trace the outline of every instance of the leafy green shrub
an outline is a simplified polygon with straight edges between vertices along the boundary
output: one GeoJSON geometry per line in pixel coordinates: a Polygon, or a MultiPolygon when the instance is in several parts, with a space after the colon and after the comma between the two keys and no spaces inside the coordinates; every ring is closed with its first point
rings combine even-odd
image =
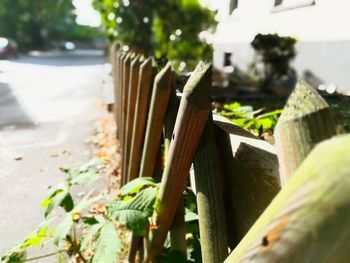
{"type": "Polygon", "coordinates": [[[261,34],[258,34],[251,43],[252,48],[253,47],[264,64],[265,68],[265,79],[270,75],[277,75],[282,76],[295,71],[290,68],[290,61],[295,57],[296,53],[295,49],[296,39],[289,37],[281,37],[276,34],[269,34],[265,35],[261,34]]]}
{"type": "Polygon", "coordinates": [[[264,132],[268,132],[272,133],[277,123],[279,117],[283,110],[275,110],[271,112],[263,113],[264,109],[254,110],[252,106],[243,106],[237,102],[232,103],[223,105],[223,109],[217,110],[219,114],[231,120],[234,124],[250,131],[259,136],[264,132]]]}
{"type": "Polygon", "coordinates": [[[211,46],[199,38],[199,34],[203,31],[214,27],[216,24],[214,17],[214,13],[202,6],[199,0],[165,0],[161,1],[151,0],[93,0],[94,8],[100,12],[105,31],[109,39],[120,41],[131,49],[143,52],[148,55],[154,55],[157,59],[166,58],[174,62],[176,69],[183,60],[182,66],[192,69],[200,60],[211,60],[212,56],[211,46]]]}

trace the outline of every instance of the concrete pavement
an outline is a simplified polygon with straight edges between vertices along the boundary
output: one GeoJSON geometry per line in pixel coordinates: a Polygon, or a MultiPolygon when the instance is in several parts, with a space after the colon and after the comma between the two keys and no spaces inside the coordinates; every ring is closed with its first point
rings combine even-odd
{"type": "MultiPolygon", "coordinates": [[[[39,205],[47,193],[47,188],[62,181],[65,177],[58,169],[63,166],[68,166],[89,159],[91,155],[91,147],[83,142],[92,132],[94,123],[103,112],[97,106],[102,100],[101,87],[108,78],[108,67],[102,54],[95,51],[77,51],[69,53],[59,53],[37,54],[12,61],[0,60],[0,254],[11,247],[16,242],[22,240],[25,235],[35,229],[38,224],[43,221],[43,210],[39,205]]],[[[47,260],[40,262],[56,262],[47,260]]]]}

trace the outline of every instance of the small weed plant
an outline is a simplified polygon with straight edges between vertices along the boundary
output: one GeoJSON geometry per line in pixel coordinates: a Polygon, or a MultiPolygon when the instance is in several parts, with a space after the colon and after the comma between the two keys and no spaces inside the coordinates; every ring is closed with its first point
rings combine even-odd
{"type": "MultiPolygon", "coordinates": [[[[55,187],[41,205],[45,208],[45,219],[36,230],[25,237],[24,241],[16,245],[9,251],[0,257],[2,263],[17,263],[33,261],[55,255],[59,258],[58,262],[66,262],[103,263],[115,263],[122,250],[122,241],[119,232],[120,226],[124,226],[136,236],[145,236],[152,225],[151,220],[160,183],[155,182],[153,178],[147,177],[136,179],[122,187],[118,195],[106,204],[102,204],[101,200],[106,198],[102,195],[94,196],[92,190],[84,195],[77,204],[72,193],[77,186],[85,186],[94,182],[101,176],[100,171],[104,164],[100,159],[93,159],[83,166],[61,169],[67,176],[66,180],[55,187]],[[45,255],[29,258],[26,252],[30,247],[44,247],[53,244],[57,250],[45,255]]],[[[185,220],[188,234],[192,237],[188,239],[188,260],[179,261],[180,257],[176,251],[171,251],[169,241],[165,243],[163,262],[201,262],[199,239],[198,218],[196,212],[195,197],[192,191],[187,188],[184,192],[184,197],[186,208],[185,220]]]]}

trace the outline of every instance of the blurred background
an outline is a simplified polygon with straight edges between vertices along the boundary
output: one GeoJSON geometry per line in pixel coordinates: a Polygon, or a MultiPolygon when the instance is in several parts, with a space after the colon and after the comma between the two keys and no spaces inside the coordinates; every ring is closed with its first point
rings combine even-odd
{"type": "MultiPolygon", "coordinates": [[[[124,51],[133,51],[153,56],[161,67],[169,59],[175,70],[186,77],[200,60],[213,63],[213,97],[224,100],[275,97],[286,98],[293,88],[297,79],[304,79],[324,95],[350,94],[350,78],[347,71],[350,66],[350,29],[348,31],[350,2],[343,0],[136,0],[0,0],[0,177],[0,201],[2,210],[0,214],[0,253],[33,229],[42,219],[42,212],[39,204],[46,194],[47,187],[62,180],[57,175],[58,167],[71,164],[91,155],[91,149],[81,141],[90,134],[94,122],[102,115],[98,103],[109,103],[113,96],[109,50],[114,41],[119,41],[124,51]],[[14,210],[14,204],[20,207],[14,210]]],[[[271,99],[265,99],[264,104],[273,104],[271,99]]]]}

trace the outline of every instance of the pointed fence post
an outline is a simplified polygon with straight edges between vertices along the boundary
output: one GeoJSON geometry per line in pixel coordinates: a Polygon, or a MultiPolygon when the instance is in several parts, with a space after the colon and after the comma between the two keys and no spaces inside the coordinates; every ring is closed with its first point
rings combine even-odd
{"type": "Polygon", "coordinates": [[[199,220],[200,238],[202,257],[203,263],[222,262],[226,259],[228,253],[228,247],[226,226],[222,188],[220,186],[220,181],[218,167],[217,150],[212,117],[210,113],[195,157],[193,165],[196,190],[197,205],[199,220]]]}
{"type": "Polygon", "coordinates": [[[153,81],[153,77],[152,58],[148,58],[148,59],[144,61],[140,67],[138,88],[136,97],[135,110],[134,127],[132,137],[130,154],[130,158],[128,176],[128,180],[130,181],[138,177],[139,173],[142,153],[142,145],[144,141],[146,125],[148,109],[149,109],[150,95],[152,88],[153,81]]]}
{"type": "Polygon", "coordinates": [[[348,262],[350,257],[350,230],[349,226],[350,218],[350,135],[347,134],[330,139],[321,143],[314,148],[294,173],[287,185],[283,188],[227,259],[225,263],[248,262],[271,263],[284,262],[282,263],[305,262],[348,262]]]}
{"type": "Polygon", "coordinates": [[[127,108],[125,126],[125,136],[123,160],[123,165],[125,173],[125,177],[126,179],[125,183],[129,182],[128,177],[128,173],[130,157],[131,139],[132,139],[134,119],[136,98],[139,79],[139,70],[141,61],[141,57],[138,55],[131,61],[130,68],[130,75],[129,88],[129,92],[127,100],[127,108]]]}
{"type": "Polygon", "coordinates": [[[277,124],[275,131],[275,137],[280,169],[281,185],[284,186],[290,178],[290,177],[307,155],[317,143],[330,137],[336,134],[336,127],[332,117],[331,111],[327,103],[318,93],[318,92],[304,81],[299,81],[296,85],[295,89],[290,96],[277,124]]]}
{"type": "Polygon", "coordinates": [[[233,249],[244,236],[270,203],[280,190],[280,185],[278,169],[278,162],[275,149],[273,146],[234,124],[229,120],[217,114],[213,115],[217,143],[220,150],[220,159],[224,171],[223,182],[226,207],[228,238],[230,248],[233,249]]]}
{"type": "MultiPolygon", "coordinates": [[[[121,46],[119,42],[114,42],[110,50],[110,60],[112,67],[112,78],[113,82],[114,98],[114,118],[117,126],[117,117],[119,109],[119,105],[117,101],[119,97],[119,92],[118,77],[119,79],[118,73],[120,69],[119,68],[118,62],[120,51],[119,51],[121,46]]],[[[117,134],[117,139],[118,137],[118,132],[117,134]]]]}
{"type": "Polygon", "coordinates": [[[183,193],[183,189],[189,174],[189,170],[203,131],[211,104],[211,65],[200,62],[185,86],[177,117],[168,157],[163,175],[159,192],[155,206],[156,211],[155,216],[155,221],[156,229],[151,231],[146,260],[146,262],[155,262],[158,257],[162,254],[163,246],[166,236],[170,228],[183,193]]]}
{"type": "Polygon", "coordinates": [[[121,121],[122,112],[121,109],[122,104],[123,84],[123,62],[124,58],[127,54],[123,52],[118,52],[118,55],[116,61],[117,66],[118,70],[116,75],[117,81],[116,85],[117,89],[116,106],[115,106],[117,110],[116,115],[117,133],[117,137],[120,141],[122,140],[121,135],[122,137],[121,126],[122,126],[121,121]]]}
{"type": "MultiPolygon", "coordinates": [[[[127,101],[129,93],[130,73],[130,64],[134,54],[128,53],[125,57],[123,61],[123,87],[121,109],[121,120],[122,128],[121,126],[122,136],[121,145],[123,145],[122,150],[122,157],[123,157],[121,162],[124,164],[124,159],[126,148],[125,150],[124,145],[126,141],[126,126],[127,110],[128,104],[127,106],[127,101]]],[[[122,165],[121,182],[121,186],[125,184],[127,181],[125,168],[127,168],[123,165],[122,165]]]]}
{"type": "Polygon", "coordinates": [[[113,77],[114,97],[114,117],[117,129],[116,131],[117,139],[119,139],[118,122],[119,122],[118,117],[120,109],[119,99],[120,97],[119,75],[120,67],[119,62],[120,54],[121,54],[118,50],[115,54],[114,59],[112,70],[113,72],[113,77]]]}
{"type": "Polygon", "coordinates": [[[148,115],[148,119],[143,150],[139,177],[152,177],[157,157],[158,152],[160,145],[161,136],[163,127],[163,122],[167,107],[171,89],[172,77],[171,64],[169,63],[155,76],[153,91],[148,115]]]}
{"type": "MultiPolygon", "coordinates": [[[[185,219],[185,215],[184,200],[181,198],[173,220],[170,231],[171,248],[173,251],[177,251],[181,252],[185,258],[187,255],[186,230],[185,219]]],[[[176,95],[175,78],[173,78],[172,86],[167,111],[164,120],[164,150],[165,160],[167,160],[168,155],[173,132],[179,105],[176,95]]]]}

